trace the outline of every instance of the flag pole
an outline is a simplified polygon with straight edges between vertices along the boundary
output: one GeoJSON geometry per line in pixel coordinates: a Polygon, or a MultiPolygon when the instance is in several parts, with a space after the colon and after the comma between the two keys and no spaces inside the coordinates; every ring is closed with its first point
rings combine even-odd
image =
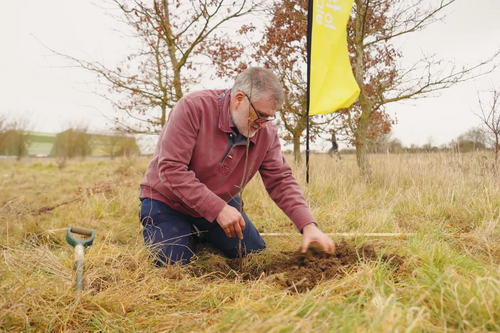
{"type": "Polygon", "coordinates": [[[309,0],[308,7],[308,19],[307,42],[307,81],[306,112],[306,184],[309,184],[309,134],[310,118],[309,114],[310,104],[310,88],[311,66],[311,52],[312,36],[313,4],[314,0],[309,0]]]}

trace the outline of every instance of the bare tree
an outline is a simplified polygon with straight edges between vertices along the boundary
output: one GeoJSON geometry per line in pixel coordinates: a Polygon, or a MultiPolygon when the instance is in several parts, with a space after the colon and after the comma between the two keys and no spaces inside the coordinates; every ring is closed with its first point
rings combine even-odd
{"type": "Polygon", "coordinates": [[[457,150],[461,152],[474,152],[477,150],[484,150],[486,147],[486,138],[484,129],[478,127],[474,127],[462,134],[457,137],[456,142],[452,142],[452,148],[457,150]]]}
{"type": "Polygon", "coordinates": [[[135,138],[122,132],[116,131],[107,135],[102,135],[101,139],[103,146],[103,151],[109,155],[112,160],[118,156],[128,156],[139,153],[139,149],[136,142],[135,138]]]}
{"type": "Polygon", "coordinates": [[[427,151],[425,152],[430,152],[434,150],[436,148],[435,145],[435,141],[434,137],[430,136],[427,139],[426,143],[422,146],[423,150],[427,151]]]}
{"type": "Polygon", "coordinates": [[[387,133],[379,136],[375,138],[368,143],[368,148],[367,146],[368,153],[372,153],[376,154],[385,153],[389,152],[390,148],[390,145],[392,141],[392,133],[387,133]]]}
{"type": "Polygon", "coordinates": [[[30,144],[32,140],[32,133],[33,125],[29,116],[25,115],[23,116],[19,116],[8,124],[8,129],[5,133],[6,149],[9,153],[16,156],[17,161],[20,161],[24,156],[28,155],[28,149],[30,144]]]}
{"type": "Polygon", "coordinates": [[[119,149],[116,155],[128,157],[136,155],[139,155],[140,152],[138,146],[134,137],[128,136],[122,136],[120,141],[119,144],[119,149]]]}
{"type": "Polygon", "coordinates": [[[8,132],[10,124],[9,124],[6,116],[4,115],[0,115],[0,155],[7,155],[7,150],[8,146],[7,142],[8,132]]]}
{"type": "Polygon", "coordinates": [[[485,135],[484,130],[479,127],[475,127],[470,129],[463,135],[464,139],[468,140],[469,141],[474,142],[475,145],[480,145],[485,148],[486,139],[485,135]]]}
{"type": "Polygon", "coordinates": [[[121,136],[123,135],[122,133],[117,131],[104,136],[104,146],[103,150],[108,154],[112,160],[119,154],[117,154],[120,149],[120,141],[122,140],[121,136]]]}
{"type": "Polygon", "coordinates": [[[203,66],[211,62],[213,55],[221,61],[224,52],[231,48],[230,56],[237,58],[244,50],[240,47],[233,47],[234,43],[227,35],[224,29],[234,30],[240,23],[236,20],[256,10],[258,4],[253,0],[246,0],[235,2],[229,0],[215,1],[203,1],[157,0],[145,2],[138,0],[110,0],[112,4],[121,11],[117,19],[123,21],[132,31],[132,36],[141,44],[140,48],[130,53],[125,61],[115,68],[110,68],[99,62],[82,60],[55,52],[81,67],[94,73],[99,77],[101,82],[109,87],[109,93],[99,94],[110,101],[119,112],[119,116],[114,119],[118,128],[136,132],[154,132],[160,130],[166,120],[167,113],[183,95],[188,87],[200,82],[201,78],[207,76],[207,70],[201,70],[203,66]]]}
{"type": "Polygon", "coordinates": [[[481,112],[474,112],[481,120],[484,127],[484,132],[486,137],[490,144],[494,147],[495,153],[494,167],[496,172],[498,169],[498,160],[500,148],[500,89],[493,87],[488,91],[490,99],[489,102],[485,102],[478,92],[479,108],[481,112]]]}
{"type": "Polygon", "coordinates": [[[92,136],[88,131],[88,127],[85,125],[79,125],[75,126],[70,126],[65,130],[57,134],[55,145],[55,154],[57,157],[57,162],[60,170],[66,167],[68,159],[72,159],[76,157],[81,157],[84,159],[92,154],[93,141],[92,136]]]}

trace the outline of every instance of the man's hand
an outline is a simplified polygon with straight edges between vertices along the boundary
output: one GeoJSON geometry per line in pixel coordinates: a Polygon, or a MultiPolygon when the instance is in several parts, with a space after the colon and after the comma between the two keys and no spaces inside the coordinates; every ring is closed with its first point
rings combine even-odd
{"type": "Polygon", "coordinates": [[[242,230],[246,229],[245,228],[245,222],[242,216],[237,209],[227,204],[219,214],[216,219],[219,224],[225,232],[228,237],[234,237],[237,235],[240,240],[244,239],[243,238],[242,230]]]}
{"type": "Polygon", "coordinates": [[[311,243],[316,243],[320,244],[323,248],[326,253],[334,254],[336,249],[333,241],[316,226],[316,225],[312,223],[305,226],[302,230],[303,236],[302,253],[306,253],[308,248],[311,243]]]}

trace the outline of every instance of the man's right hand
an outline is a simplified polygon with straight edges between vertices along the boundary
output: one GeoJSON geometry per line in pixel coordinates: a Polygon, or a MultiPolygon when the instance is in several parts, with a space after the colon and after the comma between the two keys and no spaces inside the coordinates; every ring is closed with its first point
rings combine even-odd
{"type": "Polygon", "coordinates": [[[242,216],[238,210],[230,205],[226,205],[223,209],[219,214],[216,219],[219,224],[225,232],[228,237],[234,237],[237,235],[240,240],[244,239],[243,238],[242,230],[246,229],[245,228],[245,222],[242,216]]]}

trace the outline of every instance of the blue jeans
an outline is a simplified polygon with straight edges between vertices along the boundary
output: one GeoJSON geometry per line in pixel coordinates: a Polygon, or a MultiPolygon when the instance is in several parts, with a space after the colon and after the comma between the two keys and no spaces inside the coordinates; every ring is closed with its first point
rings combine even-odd
{"type": "MultiPolygon", "coordinates": [[[[238,246],[239,247],[238,237],[228,238],[224,231],[216,221],[211,222],[203,218],[196,218],[179,212],[160,201],[149,198],[142,198],[141,203],[140,220],[144,228],[143,234],[146,245],[153,251],[158,267],[168,263],[172,264],[178,262],[182,264],[188,264],[196,249],[197,241],[195,226],[206,240],[222,252],[229,258],[239,258],[238,246]]],[[[266,246],[264,241],[242,209],[242,215],[245,222],[245,230],[243,230],[242,251],[243,256],[249,253],[263,250],[266,246]]],[[[228,204],[239,210],[239,196],[231,200],[228,204]]]]}

